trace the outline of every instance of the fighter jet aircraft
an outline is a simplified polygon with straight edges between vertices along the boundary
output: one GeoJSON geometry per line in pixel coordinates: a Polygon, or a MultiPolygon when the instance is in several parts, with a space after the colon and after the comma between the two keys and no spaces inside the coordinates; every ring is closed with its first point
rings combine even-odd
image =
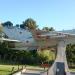
{"type": "Polygon", "coordinates": [[[10,27],[4,26],[3,29],[3,35],[5,35],[1,38],[0,39],[1,40],[8,42],[10,46],[9,47],[13,49],[22,50],[34,50],[38,48],[48,48],[52,46],[56,46],[59,40],[61,40],[61,38],[65,38],[65,41],[67,38],[68,42],[69,43],[70,43],[68,39],[70,39],[72,42],[72,43],[75,42],[71,40],[74,40],[75,39],[74,36],[75,38],[74,30],[69,31],[71,30],[67,31],[51,31],[37,30],[32,30],[24,29],[16,27],[12,26],[14,27],[10,27]],[[5,36],[7,37],[4,37],[5,36]]]}

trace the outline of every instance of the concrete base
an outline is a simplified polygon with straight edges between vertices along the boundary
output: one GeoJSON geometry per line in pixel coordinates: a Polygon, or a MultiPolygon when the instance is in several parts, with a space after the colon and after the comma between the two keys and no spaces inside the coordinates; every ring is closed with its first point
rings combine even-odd
{"type": "Polygon", "coordinates": [[[57,46],[57,56],[55,62],[53,64],[51,68],[49,68],[48,73],[46,72],[40,75],[70,75],[70,72],[68,72],[69,71],[68,64],[67,64],[66,54],[65,51],[66,51],[66,42],[65,41],[59,41],[57,46]],[[59,62],[60,64],[59,64],[58,66],[57,63],[59,62]],[[64,66],[63,65],[60,65],[61,64],[63,63],[64,64],[64,66]],[[62,69],[64,69],[62,70],[62,69]],[[63,71],[63,70],[65,70],[63,71]],[[60,65],[60,66],[59,65],[60,65]],[[64,73],[63,73],[64,72],[64,73]]]}

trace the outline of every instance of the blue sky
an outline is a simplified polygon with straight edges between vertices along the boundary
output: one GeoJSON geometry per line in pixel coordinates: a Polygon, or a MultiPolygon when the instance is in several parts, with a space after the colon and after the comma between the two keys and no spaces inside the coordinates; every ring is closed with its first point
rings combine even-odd
{"type": "Polygon", "coordinates": [[[17,24],[21,24],[22,22],[23,21],[27,19],[28,18],[32,18],[36,21],[39,26],[39,28],[46,27],[44,26],[53,27],[57,30],[61,30],[65,29],[63,30],[74,29],[75,27],[75,0],[0,0],[0,21],[3,22],[8,21],[8,20],[14,23],[14,25],[17,24]]]}

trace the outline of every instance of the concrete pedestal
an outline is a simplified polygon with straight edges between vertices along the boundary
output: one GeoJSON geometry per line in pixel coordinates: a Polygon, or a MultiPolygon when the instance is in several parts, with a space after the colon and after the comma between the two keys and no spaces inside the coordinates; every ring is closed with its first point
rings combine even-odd
{"type": "MultiPolygon", "coordinates": [[[[66,48],[66,42],[62,40],[63,41],[59,41],[57,45],[57,54],[56,59],[51,68],[49,68],[48,73],[48,75],[70,75],[69,71],[68,73],[69,69],[68,71],[68,66],[66,56],[66,52],[65,54],[66,48]]],[[[44,74],[41,75],[47,75],[46,71],[44,74]]]]}

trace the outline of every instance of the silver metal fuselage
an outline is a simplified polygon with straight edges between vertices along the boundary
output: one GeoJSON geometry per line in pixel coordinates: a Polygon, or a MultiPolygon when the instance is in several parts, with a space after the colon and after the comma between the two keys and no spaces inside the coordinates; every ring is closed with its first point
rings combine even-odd
{"type": "MultiPolygon", "coordinates": [[[[73,30],[69,31],[58,31],[60,32],[54,31],[47,31],[35,30],[31,31],[19,28],[15,27],[3,27],[3,31],[8,38],[9,39],[14,40],[10,42],[15,44],[14,45],[13,49],[25,50],[29,50],[27,49],[32,50],[39,48],[48,48],[52,46],[56,46],[60,40],[68,41],[66,43],[66,44],[73,43],[75,43],[75,31],[74,30],[72,31],[73,30]],[[20,42],[16,42],[16,40],[18,41],[20,42]]],[[[7,39],[6,41],[8,41],[7,39]]]]}

